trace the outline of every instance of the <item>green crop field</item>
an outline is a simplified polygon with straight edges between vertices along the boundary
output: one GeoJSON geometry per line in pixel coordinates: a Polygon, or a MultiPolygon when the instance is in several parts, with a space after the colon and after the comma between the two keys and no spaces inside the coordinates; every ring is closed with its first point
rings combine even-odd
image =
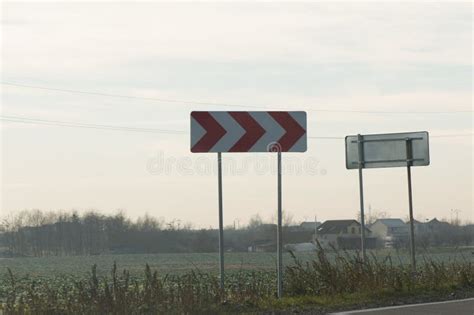
{"type": "MultiPolygon", "coordinates": [[[[0,269],[4,275],[8,266],[15,275],[28,275],[34,277],[46,277],[60,274],[78,276],[83,276],[89,273],[92,265],[96,264],[98,275],[108,274],[115,261],[119,269],[128,269],[132,275],[141,275],[146,264],[161,274],[181,274],[192,270],[204,272],[216,273],[218,269],[218,253],[192,253],[190,254],[135,254],[113,255],[80,256],[46,257],[25,257],[0,259],[0,269]]],[[[276,269],[276,255],[272,253],[225,253],[225,268],[230,273],[242,270],[269,271],[276,269]]],[[[460,261],[466,260],[474,263],[474,249],[463,249],[445,248],[443,249],[433,249],[429,251],[420,251],[417,258],[420,263],[427,259],[439,262],[460,261]]],[[[376,257],[381,260],[390,256],[394,264],[409,263],[409,253],[405,251],[386,250],[368,251],[369,257],[376,257]]],[[[296,257],[304,262],[312,260],[316,257],[316,253],[295,253],[296,257]]],[[[292,264],[293,260],[287,252],[283,257],[286,265],[292,264]]],[[[329,252],[328,257],[335,256],[329,252]]],[[[351,255],[356,253],[352,251],[351,255]]]]}
{"type": "MultiPolygon", "coordinates": [[[[43,313],[47,314],[106,313],[189,313],[197,311],[204,313],[226,312],[226,307],[238,313],[244,308],[251,310],[273,310],[279,307],[286,307],[275,300],[276,284],[276,258],[274,253],[225,253],[226,275],[225,290],[220,289],[217,273],[218,267],[218,253],[206,254],[101,255],[91,256],[35,257],[1,258],[0,266],[0,313],[43,313]]],[[[411,297],[428,292],[432,295],[457,293],[470,298],[474,285],[474,256],[471,249],[444,249],[426,252],[420,250],[418,257],[418,273],[413,274],[408,264],[409,256],[407,252],[390,250],[368,251],[370,259],[363,261],[357,252],[342,252],[296,253],[296,261],[289,252],[284,255],[285,271],[284,286],[291,305],[299,298],[311,296],[325,313],[342,303],[346,306],[359,303],[373,303],[383,298],[389,303],[394,296],[411,297]],[[334,301],[334,296],[340,299],[334,301]]]]}

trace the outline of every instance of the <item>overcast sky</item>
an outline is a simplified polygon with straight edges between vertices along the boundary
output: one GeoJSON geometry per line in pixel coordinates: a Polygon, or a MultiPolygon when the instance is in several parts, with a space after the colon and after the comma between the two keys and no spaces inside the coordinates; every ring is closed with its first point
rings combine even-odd
{"type": "MultiPolygon", "coordinates": [[[[216,154],[190,154],[189,115],[192,110],[247,110],[243,107],[196,105],[190,101],[259,106],[262,110],[284,108],[308,111],[308,135],[314,137],[334,137],[342,139],[309,139],[307,154],[284,154],[283,164],[296,167],[283,176],[283,205],[297,220],[354,218],[358,210],[358,172],[345,170],[344,136],[351,134],[426,130],[430,132],[431,166],[413,168],[415,218],[450,218],[452,209],[459,209],[462,219],[473,220],[473,192],[472,135],[472,105],[472,4],[394,3],[297,3],[198,3],[139,3],[6,3],[2,11],[2,83],[133,96],[138,98],[125,98],[37,89],[2,84],[2,115],[71,122],[183,131],[183,134],[153,133],[63,127],[0,121],[2,135],[1,214],[24,209],[96,209],[109,213],[123,208],[132,218],[145,214],[190,222],[196,227],[217,226],[217,179],[212,169],[216,164],[216,154]],[[399,114],[325,112],[320,109],[403,112],[399,114]],[[142,99],[140,97],[189,101],[184,103],[142,99]],[[440,113],[408,114],[427,111],[440,113]]],[[[254,213],[271,220],[276,214],[276,156],[269,154],[224,154],[224,166],[234,166],[224,177],[224,224],[245,223],[254,213]]],[[[369,170],[365,172],[366,205],[404,219],[408,215],[406,173],[404,168],[369,170]]]]}

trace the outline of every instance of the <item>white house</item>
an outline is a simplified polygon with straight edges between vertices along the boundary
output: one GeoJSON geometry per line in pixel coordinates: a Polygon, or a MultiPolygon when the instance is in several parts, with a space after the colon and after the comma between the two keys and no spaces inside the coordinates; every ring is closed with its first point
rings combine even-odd
{"type": "MultiPolygon", "coordinates": [[[[323,248],[350,249],[359,249],[361,245],[361,225],[355,220],[327,220],[317,228],[315,239],[323,248]]],[[[366,248],[375,248],[375,238],[371,236],[371,231],[365,227],[365,242],[366,248]]]]}
{"type": "Polygon", "coordinates": [[[374,237],[375,236],[381,241],[384,247],[395,247],[408,241],[409,235],[409,226],[400,219],[396,218],[389,218],[385,219],[379,219],[374,222],[370,227],[374,237]]]}

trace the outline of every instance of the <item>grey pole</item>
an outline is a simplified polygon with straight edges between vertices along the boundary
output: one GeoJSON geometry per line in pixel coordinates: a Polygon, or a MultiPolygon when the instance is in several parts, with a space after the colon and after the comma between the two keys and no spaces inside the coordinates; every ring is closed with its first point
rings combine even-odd
{"type": "Polygon", "coordinates": [[[406,147],[407,169],[408,188],[409,206],[410,228],[410,234],[411,248],[410,246],[412,271],[416,272],[415,242],[414,227],[413,209],[412,192],[411,170],[411,166],[413,157],[412,148],[412,140],[408,138],[406,140],[406,147]]]}
{"type": "Polygon", "coordinates": [[[223,224],[223,209],[222,186],[222,153],[218,151],[218,193],[219,215],[219,256],[220,278],[220,286],[221,290],[224,290],[224,247],[223,224]]]}
{"type": "Polygon", "coordinates": [[[277,287],[278,293],[277,291],[278,298],[282,298],[283,294],[283,277],[282,270],[283,266],[282,251],[282,180],[281,153],[279,150],[278,155],[278,211],[277,234],[277,287]]]}
{"type": "Polygon", "coordinates": [[[364,156],[364,152],[363,139],[362,135],[358,134],[358,155],[359,161],[358,165],[359,175],[359,182],[360,200],[360,204],[361,226],[361,249],[364,261],[366,259],[365,236],[365,227],[364,204],[363,181],[363,172],[364,156]]]}

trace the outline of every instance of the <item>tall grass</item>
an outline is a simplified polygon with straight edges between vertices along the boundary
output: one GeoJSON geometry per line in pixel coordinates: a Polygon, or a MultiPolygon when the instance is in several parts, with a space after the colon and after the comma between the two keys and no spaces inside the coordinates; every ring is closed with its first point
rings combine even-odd
{"type": "Polygon", "coordinates": [[[418,290],[436,290],[449,287],[474,288],[474,264],[466,260],[453,261],[448,263],[436,261],[425,257],[423,262],[417,267],[417,272],[413,273],[410,265],[399,263],[395,264],[390,256],[386,256],[383,260],[372,254],[364,260],[361,254],[350,255],[346,252],[336,251],[336,258],[330,259],[325,251],[320,248],[314,260],[304,263],[300,261],[291,253],[294,260],[294,264],[286,268],[285,284],[286,292],[290,295],[324,295],[387,290],[399,292],[418,290]]]}
{"type": "MultiPolygon", "coordinates": [[[[0,310],[6,313],[75,314],[117,314],[178,313],[182,314],[197,313],[212,313],[228,310],[254,309],[263,302],[274,299],[276,288],[275,273],[262,271],[242,271],[227,275],[225,290],[220,290],[218,277],[213,274],[203,273],[198,270],[181,275],[160,275],[146,264],[142,277],[132,277],[127,270],[120,271],[115,263],[109,275],[102,277],[98,276],[96,265],[92,267],[89,276],[85,278],[77,278],[73,276],[58,276],[50,279],[18,278],[9,268],[6,275],[0,281],[0,310]]],[[[325,251],[320,249],[313,261],[302,263],[294,256],[294,263],[286,268],[284,285],[286,294],[290,296],[330,296],[336,294],[383,291],[410,292],[416,290],[432,291],[448,287],[474,289],[474,267],[471,262],[465,261],[441,263],[427,259],[419,266],[417,274],[412,274],[410,266],[393,263],[390,256],[380,260],[373,256],[364,261],[360,255],[351,255],[345,252],[337,253],[335,258],[330,259],[325,251]]]]}
{"type": "Polygon", "coordinates": [[[98,277],[96,265],[92,266],[89,277],[85,279],[76,279],[72,277],[61,277],[55,278],[51,281],[37,280],[28,278],[18,279],[14,276],[12,271],[8,268],[8,278],[1,291],[5,296],[0,296],[2,303],[0,309],[8,313],[42,313],[46,314],[81,313],[108,314],[184,313],[211,312],[228,305],[241,306],[256,305],[260,300],[273,294],[275,286],[272,273],[266,272],[238,272],[227,278],[225,290],[221,290],[219,286],[219,280],[216,275],[194,271],[181,275],[168,275],[160,276],[146,264],[143,277],[133,278],[127,270],[119,271],[115,263],[109,277],[98,277]]]}

